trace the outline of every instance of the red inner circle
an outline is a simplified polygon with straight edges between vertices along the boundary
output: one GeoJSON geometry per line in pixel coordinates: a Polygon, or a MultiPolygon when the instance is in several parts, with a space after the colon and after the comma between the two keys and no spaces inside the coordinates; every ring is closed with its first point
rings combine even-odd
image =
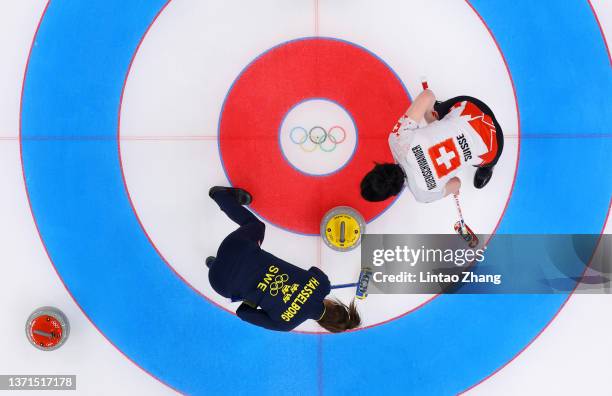
{"type": "Polygon", "coordinates": [[[60,322],[55,317],[47,315],[43,315],[33,318],[30,329],[30,334],[32,338],[39,346],[48,347],[52,347],[56,345],[61,341],[63,334],[63,329],[60,322]],[[43,332],[53,334],[53,337],[48,337],[44,335],[34,333],[34,330],[43,332]]]}
{"type": "Polygon", "coordinates": [[[365,49],[343,41],[320,38],[309,38],[290,42],[273,48],[252,62],[236,80],[225,101],[220,121],[219,142],[221,156],[227,176],[232,185],[250,190],[254,198],[251,208],[271,223],[291,231],[308,234],[318,234],[321,218],[331,208],[342,205],[353,207],[369,221],[390,205],[392,200],[376,203],[367,202],[360,195],[360,181],[376,162],[393,162],[387,142],[388,135],[397,120],[411,103],[402,83],[387,65],[365,49]],[[353,157],[346,166],[337,172],[326,176],[309,176],[294,169],[283,157],[278,139],[279,129],[284,117],[294,105],[306,99],[325,98],[340,104],[352,117],[358,134],[357,146],[353,157]]]}

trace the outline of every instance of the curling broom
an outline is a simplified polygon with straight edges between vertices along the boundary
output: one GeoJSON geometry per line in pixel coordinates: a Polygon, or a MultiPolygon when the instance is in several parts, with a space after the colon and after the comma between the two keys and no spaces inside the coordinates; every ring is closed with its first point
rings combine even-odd
{"type": "Polygon", "coordinates": [[[454,224],[454,229],[461,238],[467,242],[469,247],[474,248],[479,244],[479,240],[475,233],[465,223],[457,194],[452,194],[455,200],[456,206],[460,220],[454,224]]]}

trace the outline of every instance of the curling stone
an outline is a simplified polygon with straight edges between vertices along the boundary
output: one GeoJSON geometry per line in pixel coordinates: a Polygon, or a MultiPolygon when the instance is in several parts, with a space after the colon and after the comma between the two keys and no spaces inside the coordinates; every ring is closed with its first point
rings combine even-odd
{"type": "Polygon", "coordinates": [[[29,317],[26,323],[26,335],[31,344],[37,348],[46,351],[55,350],[64,344],[68,337],[70,329],[69,323],[65,315],[59,309],[51,307],[42,307],[35,310],[29,317]]]}
{"type": "Polygon", "coordinates": [[[343,252],[352,250],[359,246],[361,240],[361,236],[365,231],[365,219],[355,210],[346,206],[338,206],[328,211],[324,216],[322,220],[320,229],[321,235],[326,245],[332,249],[338,251],[343,252]]]}

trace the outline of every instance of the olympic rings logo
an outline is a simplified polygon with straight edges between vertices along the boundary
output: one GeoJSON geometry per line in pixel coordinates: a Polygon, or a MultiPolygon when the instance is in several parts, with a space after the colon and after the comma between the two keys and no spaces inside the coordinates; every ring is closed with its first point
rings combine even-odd
{"type": "Polygon", "coordinates": [[[345,129],[340,126],[336,125],[327,130],[320,126],[315,126],[307,131],[304,127],[298,126],[291,129],[289,136],[292,143],[299,145],[302,150],[306,152],[313,152],[318,149],[324,152],[331,152],[335,150],[338,145],[345,141],[347,136],[345,129]]]}
{"type": "Polygon", "coordinates": [[[270,285],[270,296],[274,296],[278,295],[279,289],[280,291],[283,287],[285,282],[289,281],[289,276],[286,274],[282,274],[280,275],[276,275],[273,282],[270,285]]]}

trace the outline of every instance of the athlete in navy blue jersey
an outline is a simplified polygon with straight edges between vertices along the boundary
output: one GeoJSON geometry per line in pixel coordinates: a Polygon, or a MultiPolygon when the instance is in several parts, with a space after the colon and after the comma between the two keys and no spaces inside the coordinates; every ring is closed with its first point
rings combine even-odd
{"type": "Polygon", "coordinates": [[[330,282],[326,274],[318,268],[314,266],[306,270],[285,261],[260,248],[265,232],[265,225],[243,206],[251,203],[252,197],[248,192],[242,189],[223,187],[212,187],[209,192],[210,197],[217,203],[223,212],[240,227],[225,238],[218,250],[216,257],[208,257],[205,262],[209,268],[209,280],[213,289],[223,296],[236,301],[243,301],[236,313],[241,319],[267,329],[281,331],[290,331],[308,319],[316,320],[322,327],[331,332],[340,332],[360,326],[360,318],[353,302],[348,306],[337,300],[326,298],[330,291],[330,282]]]}

